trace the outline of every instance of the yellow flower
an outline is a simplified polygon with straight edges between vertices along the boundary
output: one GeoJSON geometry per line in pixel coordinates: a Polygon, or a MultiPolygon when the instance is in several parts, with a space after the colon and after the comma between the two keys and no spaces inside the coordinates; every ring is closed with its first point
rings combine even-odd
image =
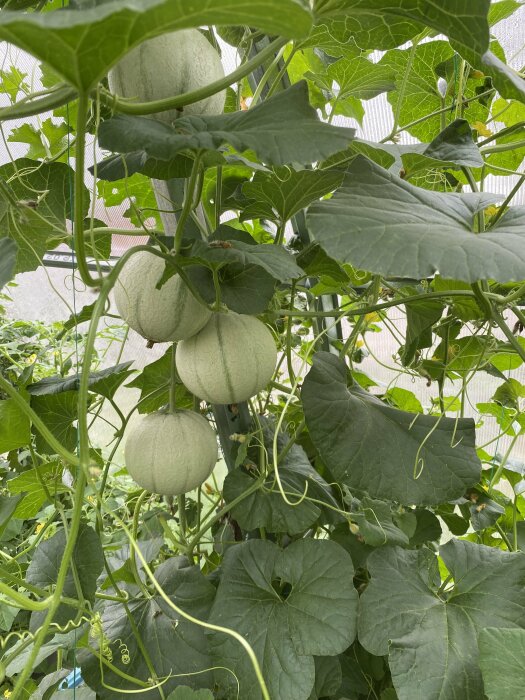
{"type": "Polygon", "coordinates": [[[5,698],[9,698],[12,694],[12,693],[9,689],[5,689],[7,690],[4,690],[3,697],[5,698]]]}
{"type": "Polygon", "coordinates": [[[26,363],[29,365],[34,363],[37,358],[37,355],[33,353],[33,354],[29,356],[26,360],[26,363]]]}
{"type": "Polygon", "coordinates": [[[498,211],[499,208],[493,205],[490,206],[485,209],[485,211],[486,215],[490,217],[494,216],[498,211]]]}
{"type": "Polygon", "coordinates": [[[472,124],[472,128],[476,130],[480,136],[487,137],[491,136],[493,132],[489,129],[487,127],[484,123],[480,121],[477,121],[472,124]]]}
{"type": "Polygon", "coordinates": [[[44,527],[44,523],[39,522],[36,527],[35,532],[37,535],[41,532],[44,527]]]}

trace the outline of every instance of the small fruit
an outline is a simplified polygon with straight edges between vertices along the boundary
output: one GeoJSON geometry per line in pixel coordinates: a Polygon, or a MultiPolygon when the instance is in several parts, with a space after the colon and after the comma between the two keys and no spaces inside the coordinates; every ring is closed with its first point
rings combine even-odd
{"type": "Polygon", "coordinates": [[[277,359],[277,349],[272,335],[266,326],[254,317],[229,312],[214,314],[201,331],[192,337],[179,343],[176,353],[176,363],[179,376],[188,389],[197,396],[211,403],[224,404],[238,403],[247,399],[265,388],[273,374],[277,359]]]}
{"type": "Polygon", "coordinates": [[[141,251],[133,255],[124,266],[115,285],[114,296],[118,312],[128,325],[149,341],[156,342],[169,342],[188,338],[199,331],[211,317],[211,312],[203,305],[198,302],[178,275],[173,276],[159,289],[155,289],[165,269],[164,259],[152,253],[141,251]]]}
{"type": "Polygon", "coordinates": [[[215,433],[205,418],[192,411],[177,411],[173,413],[155,413],[145,416],[135,425],[126,442],[125,449],[125,460],[127,469],[131,477],[143,488],[153,493],[169,496],[181,495],[200,486],[212,473],[218,457],[218,447],[215,433]]]}

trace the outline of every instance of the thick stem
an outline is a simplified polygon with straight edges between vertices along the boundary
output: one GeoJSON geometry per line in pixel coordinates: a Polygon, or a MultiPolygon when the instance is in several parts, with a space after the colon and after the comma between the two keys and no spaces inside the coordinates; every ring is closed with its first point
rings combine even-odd
{"type": "Polygon", "coordinates": [[[68,86],[64,86],[57,89],[43,97],[32,100],[25,99],[11,106],[0,109],[0,122],[17,119],[17,120],[43,113],[51,111],[72,101],[77,98],[77,90],[68,86]]]}
{"type": "Polygon", "coordinates": [[[74,243],[79,273],[84,283],[90,287],[98,287],[103,280],[99,278],[93,278],[88,267],[87,258],[86,241],[84,235],[84,181],[85,159],[86,132],[89,104],[89,100],[86,94],[80,93],[78,101],[77,132],[75,151],[75,169],[73,215],[74,243]]]}
{"type": "Polygon", "coordinates": [[[202,158],[202,152],[196,154],[191,173],[186,189],[183,207],[180,216],[178,220],[175,234],[173,251],[175,254],[179,253],[182,243],[186,223],[191,212],[195,206],[194,197],[197,184],[199,181],[202,158]]]}
{"type": "Polygon", "coordinates": [[[176,352],[177,344],[175,341],[172,346],[171,369],[170,380],[169,403],[169,409],[170,413],[174,413],[177,408],[176,403],[176,399],[177,379],[178,379],[176,367],[176,352]]]}
{"type": "MultiPolygon", "coordinates": [[[[130,546],[130,566],[136,583],[146,598],[151,598],[150,594],[147,588],[141,579],[137,564],[135,548],[130,546]]],[[[132,530],[131,535],[134,541],[137,541],[139,522],[141,508],[144,501],[148,497],[148,492],[144,490],[139,496],[135,505],[132,524],[132,530]]]]}
{"type": "Polygon", "coordinates": [[[180,539],[185,546],[187,541],[186,538],[187,525],[186,512],[186,503],[185,494],[180,494],[182,495],[177,496],[177,502],[179,523],[180,535],[180,539]]]}

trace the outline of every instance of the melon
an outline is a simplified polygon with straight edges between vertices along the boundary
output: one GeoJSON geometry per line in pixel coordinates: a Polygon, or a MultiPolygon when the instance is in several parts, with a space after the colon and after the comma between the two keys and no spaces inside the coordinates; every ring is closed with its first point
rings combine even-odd
{"type": "Polygon", "coordinates": [[[114,297],[118,312],[131,328],[151,342],[170,342],[188,338],[198,332],[207,322],[212,314],[206,307],[196,300],[178,274],[171,277],[160,289],[155,289],[165,269],[165,259],[143,250],[131,256],[122,269],[114,288],[114,297]]]}
{"type": "Polygon", "coordinates": [[[215,313],[199,333],[178,344],[176,352],[176,367],[181,380],[190,391],[198,397],[211,403],[222,404],[230,404],[244,401],[266,387],[274,372],[277,359],[277,350],[272,334],[264,324],[254,317],[230,312],[226,313],[215,313]]]}
{"type": "MultiPolygon", "coordinates": [[[[123,57],[110,71],[108,77],[109,86],[112,92],[125,98],[131,98],[139,102],[154,101],[180,95],[203,87],[225,76],[220,57],[215,49],[201,32],[196,29],[187,29],[161,35],[143,42],[123,57]]],[[[211,115],[223,113],[226,92],[222,91],[191,105],[184,107],[182,111],[184,115],[211,115]]],[[[171,110],[151,115],[157,119],[169,123],[173,122],[182,112],[178,110],[171,110]]]]}
{"type": "Polygon", "coordinates": [[[133,425],[125,445],[125,461],[128,472],[138,485],[150,492],[168,496],[178,496],[199,487],[212,473],[218,457],[218,447],[215,433],[205,418],[193,411],[176,411],[172,413],[153,413],[141,418],[139,422],[133,425]]]}

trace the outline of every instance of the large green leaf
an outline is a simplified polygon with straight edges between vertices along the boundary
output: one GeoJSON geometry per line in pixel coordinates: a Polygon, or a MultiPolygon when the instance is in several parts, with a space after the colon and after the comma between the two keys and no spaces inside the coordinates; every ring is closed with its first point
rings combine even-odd
{"type": "Polygon", "coordinates": [[[18,247],[15,241],[9,238],[0,238],[0,290],[11,280],[14,274],[18,247]]]}
{"type": "Polygon", "coordinates": [[[340,688],[342,681],[342,677],[341,664],[338,657],[314,657],[315,667],[315,684],[311,694],[309,700],[316,700],[319,698],[325,698],[334,696],[340,688]]]}
{"type": "MultiPolygon", "coordinates": [[[[458,44],[479,53],[484,53],[489,47],[489,27],[487,17],[491,0],[442,0],[438,3],[428,0],[315,0],[314,9],[317,16],[337,17],[343,15],[347,24],[354,29],[356,34],[360,32],[370,36],[368,32],[375,29],[374,45],[366,44],[367,48],[388,48],[383,44],[377,45],[378,40],[388,41],[401,24],[410,25],[404,30],[410,32],[415,24],[420,30],[426,26],[455,40],[458,44]],[[377,32],[378,26],[382,26],[382,31],[377,32]]],[[[404,41],[416,33],[400,34],[404,41]]]]}
{"type": "MultiPolygon", "coordinates": [[[[208,646],[203,628],[185,619],[174,611],[162,597],[156,595],[148,599],[142,598],[131,599],[125,608],[120,602],[107,602],[101,615],[103,632],[112,655],[112,662],[117,669],[146,683],[153,673],[144,657],[141,648],[147,651],[156,676],[159,680],[169,678],[162,686],[167,696],[177,685],[199,688],[212,686],[211,660],[208,653],[208,646]],[[127,646],[127,659],[123,657],[122,640],[127,646]],[[142,640],[140,647],[136,635],[142,640]]],[[[156,579],[172,602],[194,617],[206,621],[216,590],[204,577],[198,568],[189,566],[186,557],[174,557],[161,564],[155,571],[156,579]]],[[[84,653],[81,659],[82,676],[103,700],[129,700],[129,690],[137,690],[137,686],[105,667],[101,677],[101,665],[98,657],[93,654],[84,653]],[[107,687],[119,688],[120,692],[107,687]]],[[[101,638],[90,639],[92,646],[97,650],[101,648],[101,638]]],[[[150,698],[158,696],[158,689],[140,693],[150,698]]]]}
{"type": "Polygon", "coordinates": [[[417,351],[423,348],[431,347],[434,341],[432,331],[433,326],[439,321],[443,313],[443,305],[440,300],[423,300],[420,302],[406,304],[406,329],[405,344],[401,356],[404,367],[410,365],[416,355],[417,351]]]}
{"type": "Polygon", "coordinates": [[[114,0],[89,9],[72,11],[67,9],[57,12],[25,14],[3,11],[0,17],[0,39],[13,43],[46,63],[73,85],[83,90],[91,89],[96,83],[119,58],[144,40],[166,32],[206,25],[223,25],[236,24],[253,26],[272,34],[297,37],[307,34],[311,24],[311,15],[301,0],[259,0],[252,2],[233,0],[208,0],[200,4],[192,0],[114,0]]]}
{"type": "Polygon", "coordinates": [[[500,0],[491,4],[488,17],[490,26],[494,25],[510,16],[519,9],[523,7],[522,1],[514,0],[500,0]]]}
{"type": "MultiPolygon", "coordinates": [[[[276,282],[274,275],[269,274],[260,264],[259,259],[256,264],[250,262],[246,264],[236,263],[229,263],[223,266],[218,274],[219,284],[222,302],[231,310],[243,314],[257,314],[262,313],[266,310],[275,290],[276,282]]],[[[203,267],[193,267],[188,270],[188,276],[205,301],[209,304],[215,302],[216,294],[212,271],[203,267]]]]}
{"type": "MultiPolygon", "coordinates": [[[[73,559],[83,594],[89,600],[93,599],[96,589],[96,581],[103,567],[103,558],[102,549],[99,537],[92,528],[86,525],[82,525],[74,548],[73,559]]],[[[62,561],[67,539],[65,530],[61,529],[49,539],[41,542],[32,554],[31,562],[26,573],[26,578],[29,583],[45,588],[56,584],[59,570],[62,561]]],[[[67,596],[76,596],[76,591],[72,573],[69,572],[66,582],[67,596]]]]}
{"type": "MultiPolygon", "coordinates": [[[[279,474],[283,488],[288,498],[294,505],[285,502],[279,490],[274,474],[270,473],[263,486],[233,507],[230,513],[243,530],[249,531],[262,527],[273,533],[284,532],[293,535],[304,531],[321,517],[323,502],[333,507],[337,507],[337,503],[333,497],[328,483],[313,469],[303,448],[295,443],[279,463],[279,474]],[[303,501],[306,487],[307,496],[303,501]],[[309,499],[315,499],[315,503],[309,499]]],[[[226,502],[231,502],[252,486],[255,475],[239,468],[227,473],[223,491],[226,502]]],[[[273,459],[273,446],[274,428],[261,417],[265,445],[270,463],[273,459]]],[[[277,440],[278,451],[283,450],[291,438],[288,434],[281,432],[277,440]]],[[[248,453],[248,460],[253,456],[248,453]]],[[[259,450],[258,444],[254,449],[259,450]]]]}
{"type": "MultiPolygon", "coordinates": [[[[169,402],[169,391],[171,379],[172,351],[171,347],[159,359],[145,366],[141,373],[125,386],[141,390],[138,402],[138,412],[142,414],[154,412],[169,402]]],[[[193,398],[181,382],[177,382],[175,393],[177,407],[191,409],[193,405],[193,398]]]]}
{"type": "Polygon", "coordinates": [[[14,516],[23,519],[35,517],[48,498],[49,493],[53,499],[56,494],[68,491],[70,489],[62,483],[63,467],[58,461],[43,464],[37,468],[29,469],[18,476],[9,480],[8,485],[10,493],[23,495],[22,501],[17,505],[14,516]]]}
{"type": "Polygon", "coordinates": [[[401,157],[405,172],[405,178],[409,178],[420,172],[435,168],[441,168],[456,165],[478,168],[483,166],[483,160],[479,150],[472,137],[472,131],[468,121],[459,118],[443,129],[430,144],[417,144],[412,153],[409,147],[405,147],[405,151],[401,157]],[[417,146],[424,147],[416,153],[417,146]]]}
{"type": "MultiPolygon", "coordinates": [[[[285,698],[289,700],[308,700],[314,686],[315,674],[314,656],[333,656],[345,650],[354,639],[357,596],[353,583],[353,567],[349,555],[336,543],[325,540],[302,539],[282,550],[270,541],[252,540],[228,549],[223,562],[223,571],[210,619],[214,623],[234,628],[249,641],[257,656],[272,698],[285,698]]],[[[260,700],[261,693],[248,657],[238,642],[221,634],[212,634],[212,652],[216,665],[234,669],[240,682],[240,694],[236,696],[237,682],[232,674],[217,670],[216,679],[238,700],[260,700]]]]}
{"type": "Polygon", "coordinates": [[[525,555],[518,553],[511,554],[494,548],[465,541],[453,540],[441,547],[440,554],[455,583],[451,591],[438,593],[440,581],[435,553],[425,549],[413,551],[396,548],[383,548],[372,553],[366,562],[372,580],[360,598],[359,639],[365,648],[377,655],[389,654],[389,664],[399,700],[412,700],[419,697],[431,700],[480,700],[484,695],[478,660],[477,637],[484,627],[525,628],[525,555]]]}
{"type": "Polygon", "coordinates": [[[181,117],[173,127],[148,118],[119,115],[101,124],[99,131],[100,147],[120,153],[130,153],[143,149],[150,157],[168,161],[184,149],[218,149],[226,142],[239,151],[253,150],[261,160],[269,164],[282,165],[293,163],[308,164],[327,157],[333,153],[346,147],[353,137],[354,129],[333,126],[320,121],[316,110],[310,106],[308,99],[308,88],[305,81],[301,81],[249,110],[213,116],[181,117]]]}
{"type": "MultiPolygon", "coordinates": [[[[62,444],[67,450],[74,450],[77,446],[77,428],[72,424],[78,419],[78,393],[74,391],[66,391],[61,393],[36,396],[31,397],[31,406],[46,425],[51,432],[62,444]]],[[[50,453],[51,449],[41,435],[37,433],[37,447],[41,452],[50,453]]]]}
{"type": "Polygon", "coordinates": [[[334,107],[339,102],[351,97],[359,99],[370,99],[384,92],[392,91],[395,87],[395,75],[389,67],[373,63],[365,57],[358,57],[348,60],[343,59],[329,65],[325,72],[316,74],[308,73],[304,76],[311,80],[322,89],[333,94],[333,82],[337,83],[338,88],[336,100],[332,103],[334,107]]]}
{"type": "Polygon", "coordinates": [[[456,119],[447,126],[429,143],[396,144],[370,142],[362,139],[354,139],[348,149],[344,152],[335,154],[323,163],[323,168],[342,167],[352,161],[357,154],[362,154],[382,167],[398,175],[404,169],[404,180],[425,171],[462,166],[478,168],[484,164],[478,147],[472,137],[472,130],[468,122],[463,119],[456,119]]]}
{"type": "MultiPolygon", "coordinates": [[[[396,519],[399,514],[391,503],[365,497],[360,501],[352,498],[352,506],[350,514],[351,520],[359,527],[359,535],[367,546],[379,547],[388,544],[405,546],[409,544],[409,537],[400,527],[396,519]]],[[[413,519],[415,526],[415,515],[413,519]]]]}
{"type": "Polygon", "coordinates": [[[21,494],[14,497],[5,496],[0,494],[0,536],[10,522],[17,507],[22,498],[21,494]]]}
{"type": "Polygon", "coordinates": [[[297,171],[287,168],[283,168],[273,173],[258,172],[251,181],[244,184],[242,188],[243,194],[250,200],[242,213],[242,219],[263,218],[284,222],[288,220],[302,209],[337,188],[341,183],[342,177],[341,173],[306,170],[297,171]]]}
{"type": "Polygon", "coordinates": [[[168,696],[167,700],[213,700],[213,695],[211,691],[206,689],[194,690],[187,686],[179,686],[168,696]]]}
{"type": "Polygon", "coordinates": [[[319,19],[309,36],[302,45],[320,48],[329,55],[336,57],[344,56],[356,57],[356,47],[374,47],[378,49],[391,49],[404,43],[419,33],[420,24],[401,17],[389,17],[387,24],[380,15],[372,13],[365,17],[364,15],[356,16],[350,14],[332,18],[326,17],[319,19]]]}
{"type": "MultiPolygon", "coordinates": [[[[111,398],[119,386],[133,372],[128,370],[133,361],[129,361],[99,371],[90,373],[88,383],[91,390],[107,397],[111,398]]],[[[54,375],[43,379],[27,386],[28,393],[34,396],[52,395],[70,391],[77,391],[80,383],[80,378],[76,375],[65,377],[54,375]]]]}
{"type": "MultiPolygon", "coordinates": [[[[388,99],[398,118],[398,126],[405,126],[444,107],[444,99],[438,87],[438,76],[439,65],[453,63],[454,52],[448,42],[438,40],[418,45],[415,49],[397,49],[389,51],[383,56],[379,64],[395,72],[397,89],[388,93],[388,99]]],[[[442,128],[442,117],[438,114],[412,125],[408,131],[422,141],[430,141],[442,128]]],[[[485,121],[488,110],[475,101],[465,106],[464,115],[466,119],[485,121]]],[[[465,86],[465,97],[475,97],[471,83],[477,86],[481,81],[468,80],[465,86]]],[[[447,100],[453,104],[453,92],[455,88],[455,77],[452,66],[452,74],[447,82],[451,93],[447,100]]],[[[446,120],[451,119],[454,114],[451,110],[450,115],[445,114],[446,120]]]]}
{"type": "MultiPolygon", "coordinates": [[[[64,231],[64,238],[67,237],[66,220],[71,217],[71,203],[74,172],[67,164],[55,162],[47,164],[25,158],[0,166],[0,180],[10,181],[4,185],[8,194],[0,189],[0,235],[7,236],[15,241],[18,246],[18,251],[15,272],[22,272],[34,270],[40,265],[42,257],[47,249],[57,245],[57,229],[64,231]]],[[[89,191],[84,187],[84,217],[89,212],[89,191]]]]}
{"type": "MultiPolygon", "coordinates": [[[[58,634],[42,645],[34,663],[36,667],[43,661],[60,649],[66,654],[77,646],[78,630],[75,629],[66,634],[58,634]]],[[[18,652],[16,656],[6,667],[6,671],[9,676],[13,676],[22,672],[25,666],[28,662],[33,649],[32,645],[22,649],[17,649],[18,645],[23,645],[22,641],[16,643],[11,649],[18,652]]]]}
{"type": "Polygon", "coordinates": [[[525,279],[525,207],[513,207],[490,229],[482,233],[474,233],[474,215],[499,197],[484,193],[448,194],[425,190],[407,182],[360,156],[349,166],[343,185],[331,199],[314,204],[308,209],[307,224],[311,233],[329,255],[343,262],[350,262],[358,268],[390,276],[420,279],[439,273],[442,277],[470,282],[486,278],[504,282],[525,279]]]}
{"type": "Polygon", "coordinates": [[[303,382],[302,397],[306,422],[313,442],[334,477],[351,488],[366,492],[374,498],[397,500],[405,504],[437,504],[462,496],[466,487],[474,485],[479,478],[481,466],[476,454],[474,422],[470,419],[453,419],[405,412],[389,406],[356,386],[347,387],[348,371],[345,364],[332,354],[320,351],[314,357],[313,366],[303,382]]]}
{"type": "Polygon", "coordinates": [[[253,241],[235,240],[234,235],[239,232],[227,226],[220,226],[220,236],[216,233],[209,243],[198,241],[192,246],[191,257],[202,262],[210,267],[219,269],[225,265],[235,263],[243,267],[254,265],[261,268],[278,281],[285,282],[298,278],[304,275],[303,271],[297,264],[292,256],[282,245],[268,244],[257,244],[253,241]]]}
{"type": "Polygon", "coordinates": [[[523,692],[525,675],[525,629],[499,629],[492,626],[481,630],[478,641],[480,658],[480,665],[484,683],[484,690],[490,700],[517,700],[523,692]]]}
{"type": "Polygon", "coordinates": [[[0,401],[0,454],[23,447],[27,446],[30,442],[31,437],[30,432],[30,422],[27,416],[19,406],[15,403],[13,399],[9,399],[0,401]]]}
{"type": "MultiPolygon", "coordinates": [[[[98,534],[89,526],[82,523],[74,548],[72,561],[75,567],[77,577],[85,599],[92,602],[97,588],[97,579],[103,568],[103,550],[98,534]]],[[[26,573],[26,579],[29,583],[46,589],[56,584],[66,545],[67,537],[64,529],[60,529],[53,537],[40,543],[32,554],[31,562],[26,573]]],[[[77,609],[66,604],[61,604],[54,619],[57,624],[64,624],[75,617],[77,609]]],[[[70,567],[66,578],[63,595],[67,597],[77,599],[78,595],[73,574],[70,567]]],[[[32,613],[31,626],[33,630],[39,627],[45,616],[45,612],[32,613]]]]}

